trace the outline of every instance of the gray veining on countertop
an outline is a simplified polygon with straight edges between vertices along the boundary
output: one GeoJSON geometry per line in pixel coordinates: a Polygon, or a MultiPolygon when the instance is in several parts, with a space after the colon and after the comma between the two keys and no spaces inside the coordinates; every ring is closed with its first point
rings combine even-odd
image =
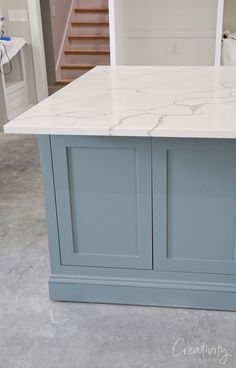
{"type": "Polygon", "coordinates": [[[9,123],[5,127],[5,133],[46,134],[122,136],[191,137],[216,138],[236,138],[236,67],[131,67],[118,67],[100,66],[91,71],[9,123]]]}

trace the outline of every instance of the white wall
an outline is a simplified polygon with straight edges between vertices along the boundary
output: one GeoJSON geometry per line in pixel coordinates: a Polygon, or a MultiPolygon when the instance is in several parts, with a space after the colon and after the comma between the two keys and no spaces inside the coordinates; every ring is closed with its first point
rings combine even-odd
{"type": "Polygon", "coordinates": [[[9,36],[16,36],[25,38],[30,45],[26,48],[26,63],[27,79],[29,87],[29,91],[30,103],[34,105],[37,101],[36,92],[35,76],[34,71],[33,57],[31,45],[31,36],[29,22],[10,22],[8,18],[8,10],[26,9],[28,12],[27,0],[0,0],[1,7],[4,15],[6,18],[5,30],[5,34],[9,36]]]}
{"type": "Polygon", "coordinates": [[[216,33],[217,7],[217,0],[115,0],[116,23],[116,44],[117,64],[142,65],[214,65],[216,33]]]}
{"type": "MultiPolygon", "coordinates": [[[[64,33],[68,17],[71,6],[72,0],[49,0],[50,9],[51,17],[51,22],[52,32],[53,42],[54,56],[56,63],[58,58],[61,45],[63,38],[64,33]]],[[[40,0],[43,2],[46,0],[40,0]]]]}
{"type": "Polygon", "coordinates": [[[225,0],[224,3],[224,17],[223,26],[223,30],[229,30],[232,32],[236,32],[236,0],[225,0]]]}

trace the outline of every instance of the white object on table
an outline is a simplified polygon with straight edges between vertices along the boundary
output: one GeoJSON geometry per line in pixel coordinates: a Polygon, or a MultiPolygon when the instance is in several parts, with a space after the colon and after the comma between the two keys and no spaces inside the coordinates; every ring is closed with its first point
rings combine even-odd
{"type": "Polygon", "coordinates": [[[222,62],[224,66],[236,66],[236,33],[229,34],[231,33],[229,32],[224,34],[228,35],[226,36],[228,37],[223,39],[222,56],[222,62]]]}
{"type": "Polygon", "coordinates": [[[11,41],[0,41],[0,50],[3,56],[1,59],[0,64],[1,71],[3,72],[8,70],[7,64],[9,63],[9,58],[12,63],[15,57],[19,54],[19,58],[20,68],[22,77],[19,81],[19,73],[14,74],[14,65],[12,72],[9,76],[1,72],[1,80],[3,88],[3,95],[4,95],[7,118],[10,120],[25,111],[29,106],[28,86],[27,85],[25,65],[24,47],[27,43],[25,39],[16,37],[12,37],[11,41]],[[6,53],[6,49],[7,51],[7,56],[6,53]]]}

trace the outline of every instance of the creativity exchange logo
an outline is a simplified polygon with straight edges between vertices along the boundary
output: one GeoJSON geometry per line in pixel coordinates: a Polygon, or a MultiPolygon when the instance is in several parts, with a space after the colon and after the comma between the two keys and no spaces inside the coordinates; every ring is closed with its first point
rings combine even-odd
{"type": "Polygon", "coordinates": [[[177,339],[173,345],[172,350],[172,356],[176,358],[196,356],[197,355],[202,359],[209,357],[218,359],[219,364],[222,365],[226,365],[232,357],[232,354],[229,353],[227,349],[219,344],[215,346],[207,344],[204,342],[198,345],[194,345],[188,344],[186,343],[184,338],[181,337],[177,339]]]}

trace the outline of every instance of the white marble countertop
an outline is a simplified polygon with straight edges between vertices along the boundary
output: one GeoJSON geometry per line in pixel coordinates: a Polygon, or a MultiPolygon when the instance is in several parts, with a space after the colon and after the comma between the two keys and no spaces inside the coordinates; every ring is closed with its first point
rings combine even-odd
{"type": "Polygon", "coordinates": [[[134,136],[216,138],[236,138],[236,67],[121,67],[107,67],[101,66],[94,69],[4,126],[5,133],[72,135],[134,136]]]}

